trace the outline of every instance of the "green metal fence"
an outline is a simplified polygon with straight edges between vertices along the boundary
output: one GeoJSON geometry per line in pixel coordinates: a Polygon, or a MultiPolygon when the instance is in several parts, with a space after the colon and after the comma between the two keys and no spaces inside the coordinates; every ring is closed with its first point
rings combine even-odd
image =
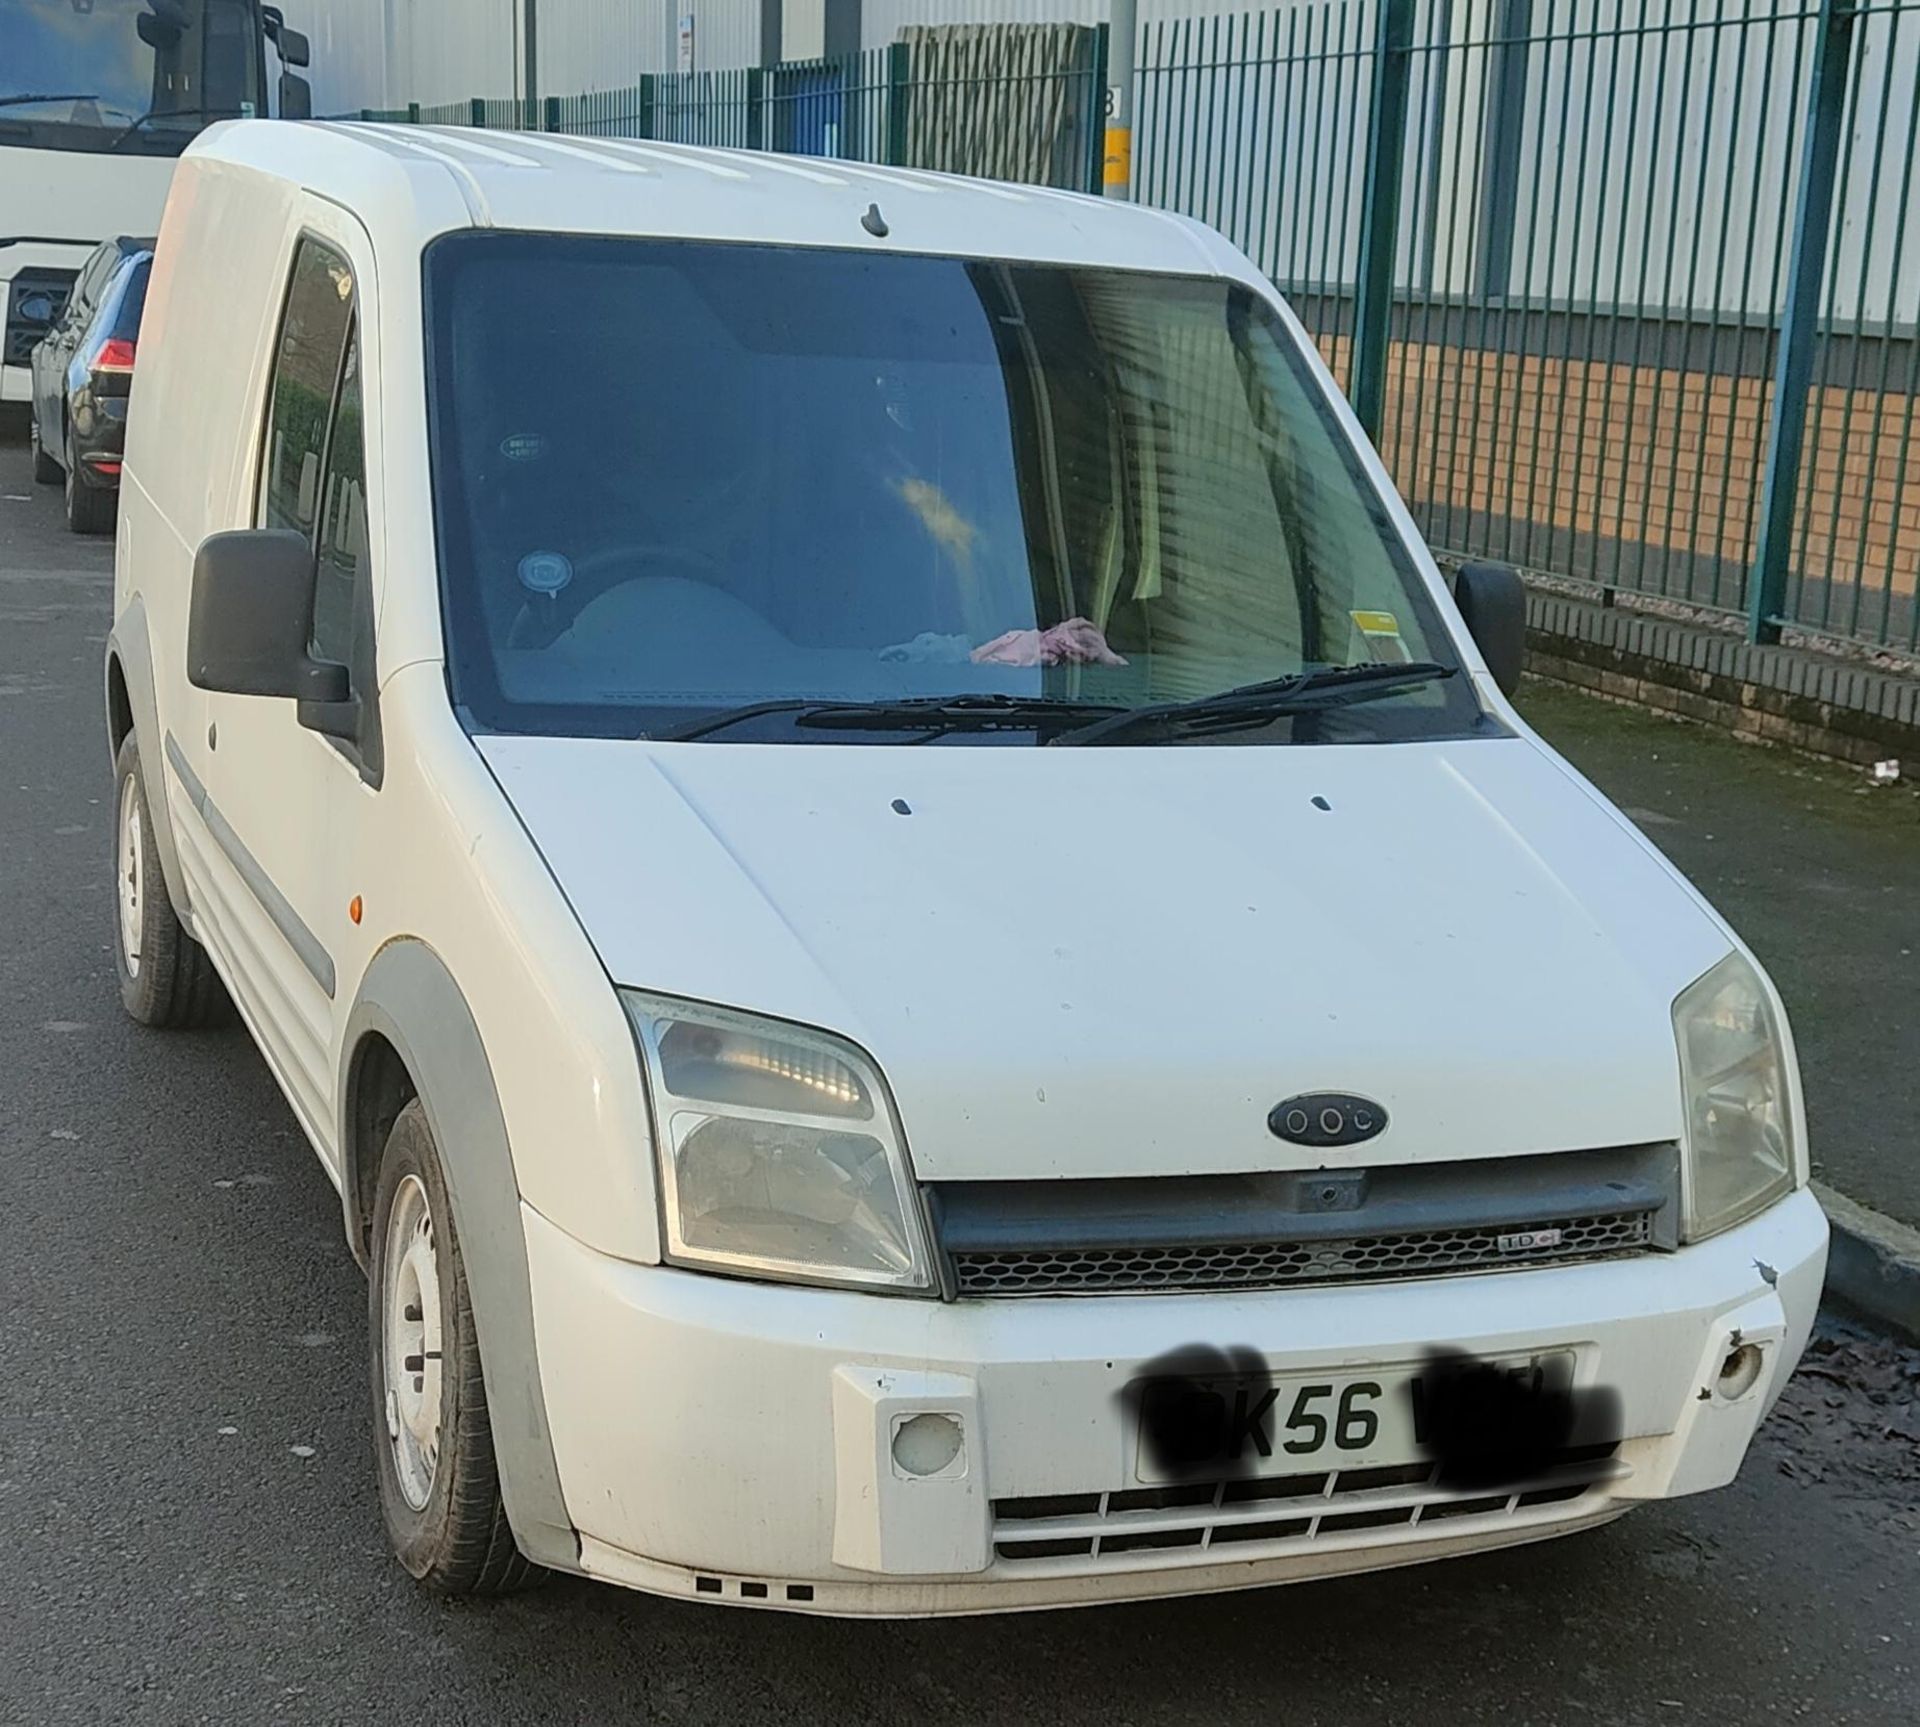
{"type": "MultiPolygon", "coordinates": [[[[1920,649],[1920,187],[1920,0],[1300,0],[1267,12],[1152,22],[1140,34],[1135,93],[1135,194],[1220,226],[1288,293],[1436,547],[1586,582],[1607,599],[1622,590],[1742,617],[1756,640],[1776,640],[1783,627],[1905,652],[1920,649]]],[[[376,117],[704,143],[969,171],[1098,190],[1105,38],[1085,31],[1086,53],[1047,66],[918,53],[912,33],[893,48],[801,65],[645,77],[627,90],[527,104],[475,101],[376,117]]]]}
{"type": "Polygon", "coordinates": [[[360,111],[360,120],[546,131],[562,134],[777,151],[847,160],[986,174],[1077,190],[1099,190],[1105,82],[1105,29],[1073,31],[1079,48],[1069,62],[1048,68],[986,72],[904,41],[889,48],[766,67],[645,75],[628,88],[534,101],[477,98],[436,106],[360,111]]]}
{"type": "Polygon", "coordinates": [[[1501,557],[1540,571],[1743,616],[1757,640],[1788,628],[1908,651],[1920,645],[1920,437],[1915,436],[1920,314],[1920,0],[1463,0],[1335,0],[1253,15],[1158,22],[1142,32],[1135,146],[1139,195],[1218,224],[1284,288],[1371,431],[1433,544],[1456,555],[1501,557]]]}

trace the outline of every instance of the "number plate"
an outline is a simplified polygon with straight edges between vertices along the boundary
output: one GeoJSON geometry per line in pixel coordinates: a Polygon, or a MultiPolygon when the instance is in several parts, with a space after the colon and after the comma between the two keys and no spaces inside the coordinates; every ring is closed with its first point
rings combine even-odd
{"type": "MultiPolygon", "coordinates": [[[[1150,1381],[1140,1388],[1134,1463],[1135,1479],[1147,1483],[1293,1474],[1412,1463],[1424,1456],[1419,1366],[1403,1364],[1364,1370],[1282,1375],[1175,1378],[1150,1381]]],[[[1542,1386],[1563,1390],[1572,1384],[1574,1356],[1570,1350],[1495,1360],[1486,1363],[1531,1376],[1542,1386]]]]}

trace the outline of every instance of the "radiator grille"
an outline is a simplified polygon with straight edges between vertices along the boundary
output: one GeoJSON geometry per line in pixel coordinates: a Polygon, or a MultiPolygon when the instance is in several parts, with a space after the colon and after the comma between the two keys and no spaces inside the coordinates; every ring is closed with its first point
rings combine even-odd
{"type": "Polygon", "coordinates": [[[993,1544],[997,1559],[1017,1564],[1045,1561],[1137,1562],[1128,1556],[1157,1551],[1231,1549],[1237,1558],[1267,1544],[1313,1544],[1383,1529],[1455,1533],[1469,1519],[1540,1521],[1585,1514],[1605,1496],[1606,1486],[1628,1474],[1610,1446],[1578,1454],[1533,1481],[1502,1491],[1457,1491],[1438,1487],[1428,1464],[995,1500],[993,1544]]]}
{"type": "Polygon", "coordinates": [[[953,1252],[957,1294],[968,1296],[1187,1290],[1308,1285],[1353,1280],[1376,1280],[1526,1264],[1564,1263],[1643,1251],[1651,1244],[1653,1212],[1643,1211],[1610,1216],[1575,1217],[1529,1224],[1524,1231],[1466,1228],[1315,1240],[1089,1249],[953,1252]]]}

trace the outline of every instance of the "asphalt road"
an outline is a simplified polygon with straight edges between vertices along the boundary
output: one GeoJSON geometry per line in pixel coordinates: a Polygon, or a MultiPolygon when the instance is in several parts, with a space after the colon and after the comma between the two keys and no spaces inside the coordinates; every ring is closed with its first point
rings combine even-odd
{"type": "MultiPolygon", "coordinates": [[[[1734,1488],[1702,1499],[1652,1506],[1596,1534],[1439,1567],[1190,1602],[1002,1619],[881,1626],[674,1604],[571,1581],[497,1606],[453,1606],[421,1594],[385,1555],[374,1495],[365,1378],[364,1285],[340,1241],[337,1200],[244,1034],[153,1034],[122,1017],[110,967],[110,783],[97,690],[112,587],[108,544],[70,539],[12,429],[0,452],[0,1389],[0,1723],[144,1722],[760,1722],[1349,1723],[1913,1722],[1920,1719],[1920,1479],[1913,1446],[1888,1427],[1912,1419],[1848,1386],[1843,1354],[1797,1386],[1734,1488]]],[[[1861,1345],[1883,1376],[1909,1363],[1861,1345]]]]}

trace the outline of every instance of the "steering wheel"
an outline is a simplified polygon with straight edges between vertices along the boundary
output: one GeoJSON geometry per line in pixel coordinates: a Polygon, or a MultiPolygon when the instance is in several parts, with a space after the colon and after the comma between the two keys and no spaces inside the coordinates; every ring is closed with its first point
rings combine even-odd
{"type": "Polygon", "coordinates": [[[573,579],[555,595],[527,595],[509,627],[506,645],[513,648],[545,647],[569,629],[586,605],[631,582],[670,573],[658,567],[639,568],[622,577],[616,573],[636,564],[677,566],[694,572],[704,581],[715,582],[723,568],[712,554],[684,545],[633,544],[608,547],[592,552],[573,564],[573,579]]]}

